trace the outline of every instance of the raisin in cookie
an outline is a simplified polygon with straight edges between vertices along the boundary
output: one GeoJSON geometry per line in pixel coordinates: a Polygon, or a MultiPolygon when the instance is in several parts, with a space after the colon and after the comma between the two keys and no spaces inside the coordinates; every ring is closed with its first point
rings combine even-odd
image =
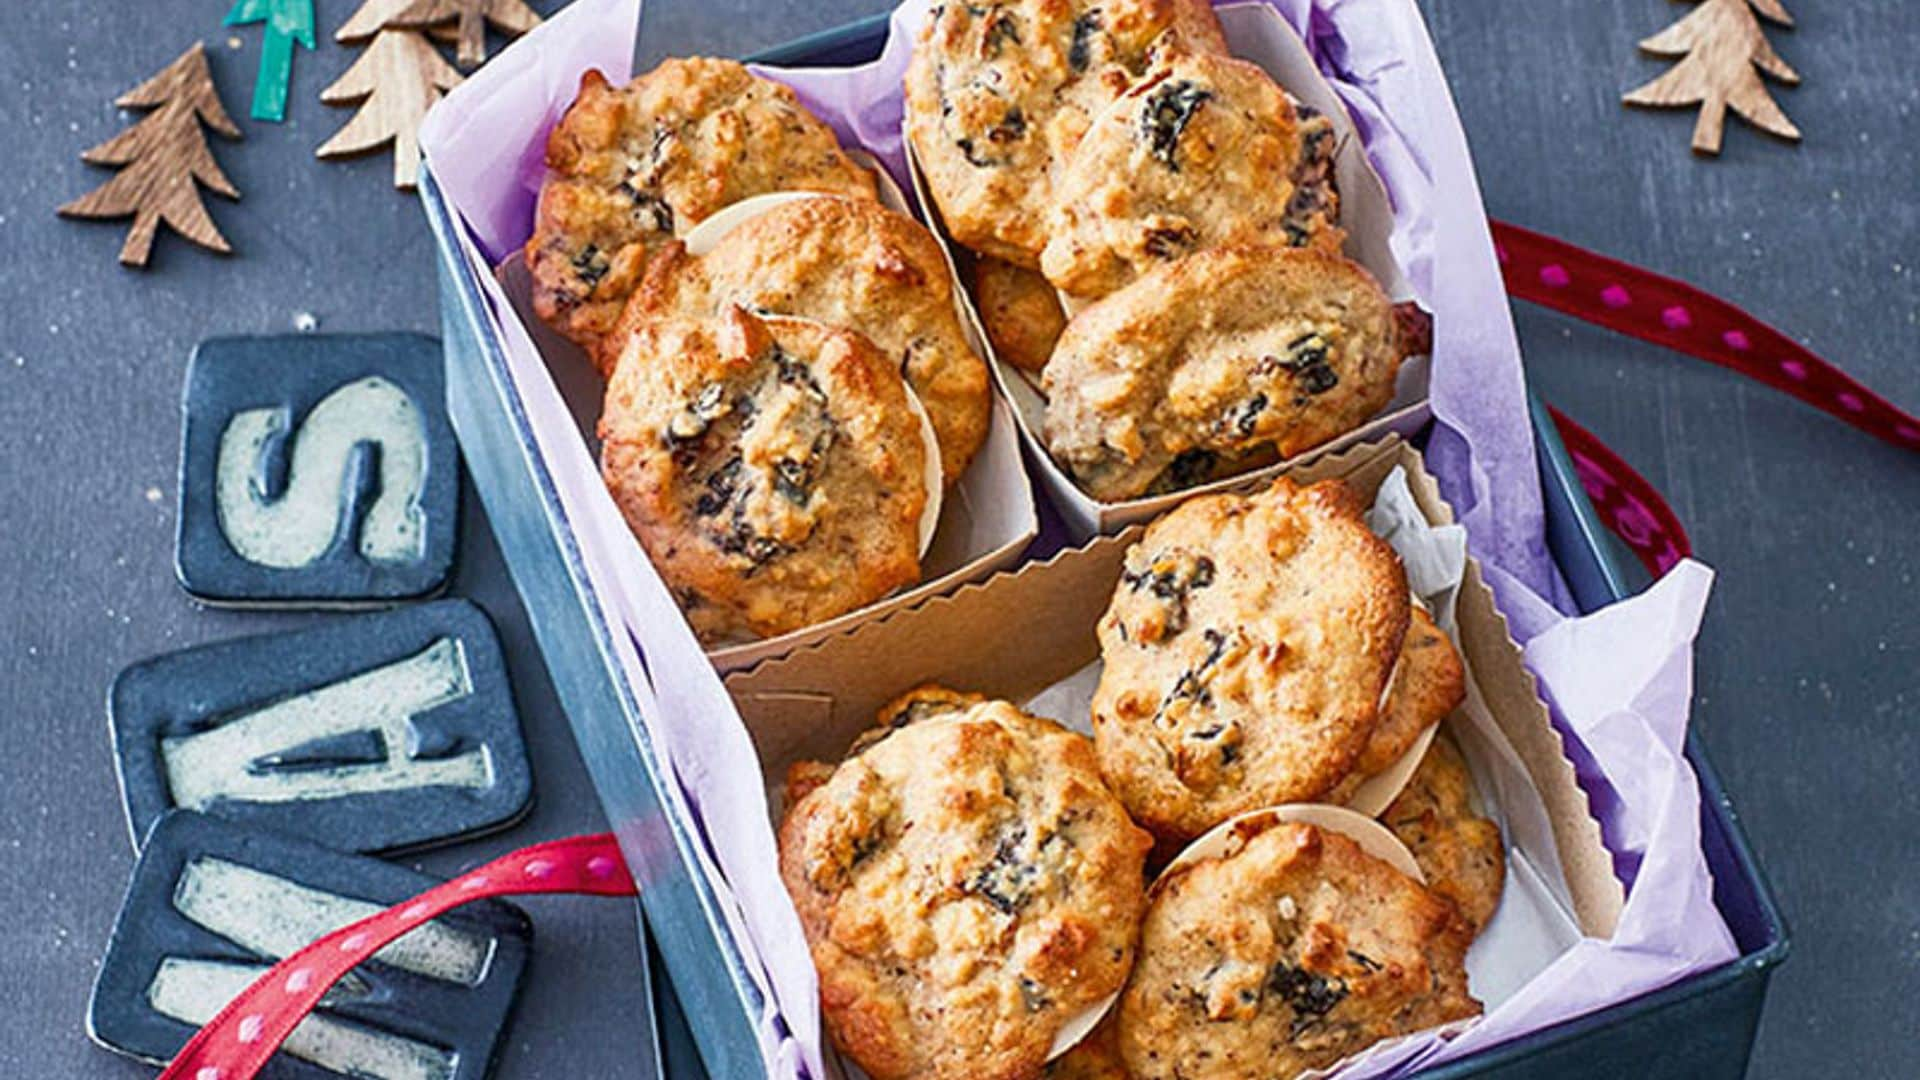
{"type": "Polygon", "coordinates": [[[716,320],[668,320],[650,327],[646,347],[623,360],[609,386],[601,424],[603,477],[630,525],[705,643],[783,634],[855,610],[918,578],[919,520],[927,501],[926,442],[895,363],[861,336],[804,319],[758,316],[733,308],[716,320]]]}
{"type": "Polygon", "coordinates": [[[1453,741],[1444,734],[1436,737],[1407,786],[1382,815],[1382,822],[1411,850],[1431,890],[1452,902],[1477,935],[1496,911],[1504,886],[1504,847],[1498,826],[1475,813],[1471,803],[1473,783],[1465,762],[1453,741]]]}
{"type": "Polygon", "coordinates": [[[873,201],[821,196],[784,202],[728,231],[706,255],[692,256],[678,243],[668,245],[653,262],[613,338],[623,350],[644,350],[645,328],[653,322],[678,317],[709,318],[736,305],[762,312],[806,317],[860,333],[877,345],[902,371],[924,405],[936,433],[946,483],[956,484],[986,437],[991,400],[985,363],[969,344],[956,309],[949,265],[932,235],[920,224],[873,201]]]}
{"type": "Polygon", "coordinates": [[[1327,797],[1327,801],[1343,805],[1366,778],[1387,770],[1413,749],[1423,734],[1446,718],[1465,698],[1465,668],[1452,642],[1422,607],[1413,607],[1409,628],[1398,658],[1377,726],[1359,757],[1352,773],[1327,797]]]}
{"type": "Polygon", "coordinates": [[[974,298],[984,331],[998,359],[1035,374],[1042,372],[1068,319],[1052,286],[1038,272],[987,256],[976,259],[973,274],[974,298]]]}
{"type": "Polygon", "coordinates": [[[1337,252],[1344,238],[1337,226],[1338,201],[1332,182],[1333,130],[1329,119],[1301,108],[1256,65],[1219,55],[1193,53],[1162,56],[1149,74],[1096,117],[1090,130],[1071,153],[1053,186],[1048,238],[1040,269],[1059,289],[1086,300],[1110,293],[1154,267],[1208,247],[1253,243],[1316,247],[1337,252]]]}
{"type": "MultiPolygon", "coordinates": [[[[726,205],[752,195],[785,190],[810,190],[874,199],[875,178],[844,154],[830,129],[805,109],[788,87],[753,75],[742,65],[727,59],[670,59],[622,88],[611,87],[597,70],[585,73],[575,100],[549,137],[545,158],[550,172],[541,192],[534,231],[524,254],[533,280],[533,300],[538,316],[592,353],[614,324],[650,257],[677,233],[726,205]]],[[[610,372],[613,357],[595,355],[604,375],[610,372]]]]}
{"type": "Polygon", "coordinates": [[[1406,348],[1392,304],[1365,269],[1340,256],[1315,250],[1242,245],[1206,251],[1158,269],[1075,316],[1063,333],[1046,368],[1045,439],[1053,455],[1094,499],[1118,501],[1192,486],[1297,454],[1359,426],[1390,403],[1406,348]]]}
{"type": "Polygon", "coordinates": [[[1226,52],[1220,29],[1207,0],[990,0],[984,3],[935,2],[919,34],[905,78],[906,130],[926,185],[953,239],[973,249],[1032,269],[1046,243],[1045,225],[1052,171],[1085,133],[1093,117],[1145,72],[1155,46],[1226,52]]]}
{"type": "Polygon", "coordinates": [[[1338,480],[1300,488],[1284,476],[1258,495],[1215,495],[1191,500],[1155,521],[1129,550],[1111,604],[1097,626],[1104,668],[1092,702],[1092,722],[1103,773],[1138,822],[1166,841],[1188,840],[1236,813],[1280,803],[1316,800],[1348,774],[1376,727],[1378,706],[1409,623],[1409,598],[1403,566],[1391,547],[1368,530],[1355,496],[1338,480]]]}
{"type": "Polygon", "coordinates": [[[1037,1076],[1063,1023],[1114,994],[1125,981],[1144,899],[1143,863],[1150,842],[1102,783],[1086,737],[1022,713],[1007,702],[968,700],[964,707],[937,709],[870,742],[822,779],[820,765],[797,769],[779,839],[781,875],[800,917],[817,968],[827,1029],[837,1046],[876,1080],[899,1078],[1028,1078],[1037,1076]]]}
{"type": "Polygon", "coordinates": [[[1126,1068],[1135,1080],[1243,1080],[1248,1077],[1292,1077],[1303,1070],[1326,1067],[1383,1039],[1478,1015],[1481,1006],[1469,995],[1463,959],[1471,936],[1450,905],[1341,834],[1311,826],[1255,817],[1227,853],[1175,868],[1155,884],[1141,931],[1140,957],[1117,1007],[1118,1042],[1126,1068]]]}

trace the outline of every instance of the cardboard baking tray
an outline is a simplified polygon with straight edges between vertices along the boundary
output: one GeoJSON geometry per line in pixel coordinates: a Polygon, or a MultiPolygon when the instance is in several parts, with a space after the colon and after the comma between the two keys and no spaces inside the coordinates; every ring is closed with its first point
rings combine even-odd
{"type": "MultiPolygon", "coordinates": [[[[698,868],[700,839],[689,822],[665,812],[659,749],[648,736],[637,694],[614,659],[614,640],[625,631],[588,585],[585,565],[546,464],[535,451],[477,281],[461,256],[455,223],[428,169],[419,188],[436,243],[450,412],[468,465],[511,574],[532,617],[535,635],[606,814],[638,879],[652,941],[673,984],[658,1001],[667,1076],[757,1077],[768,1072],[753,1025],[766,1006],[698,868]]],[[[1714,877],[1714,900],[1741,950],[1738,959],[1669,987],[1518,1039],[1423,1074],[1435,1077],[1737,1077],[1744,1073],[1772,968],[1787,954],[1787,930],[1715,772],[1691,737],[1686,754],[1699,778],[1704,850],[1714,877]]],[[[1548,512],[1548,544],[1583,610],[1593,610],[1627,594],[1624,579],[1550,423],[1536,409],[1535,426],[1548,512]]],[[[844,65],[873,59],[886,37],[884,14],[783,46],[752,59],[779,65],[844,65]]]]}

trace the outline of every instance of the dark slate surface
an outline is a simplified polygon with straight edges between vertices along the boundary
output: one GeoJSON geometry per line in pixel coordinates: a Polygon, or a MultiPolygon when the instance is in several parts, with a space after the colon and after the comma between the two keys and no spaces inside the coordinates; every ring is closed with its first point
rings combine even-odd
{"type": "MultiPolygon", "coordinates": [[[[144,836],[143,852],[125,895],[89,1005],[89,1027],[97,1040],[121,1053],[150,1062],[164,1062],[179,1052],[197,1029],[152,1007],[148,994],[155,974],[168,959],[256,966],[276,959],[239,946],[176,908],[176,895],[189,868],[203,859],[233,864],[301,887],[363,903],[393,906],[441,882],[376,858],[342,853],[310,842],[188,811],[177,811],[160,818],[144,836]]],[[[490,900],[464,906],[434,921],[447,930],[479,939],[488,949],[478,981],[468,983],[436,978],[387,963],[365,963],[333,989],[339,1000],[323,1011],[339,1020],[452,1053],[456,1080],[482,1080],[526,968],[535,932],[525,913],[504,901],[490,900]]],[[[339,1074],[283,1053],[271,1060],[261,1080],[326,1080],[339,1074]]],[[[227,911],[245,912],[247,898],[237,897],[227,911]]]]}
{"type": "MultiPolygon", "coordinates": [[[[290,698],[331,692],[329,688],[402,663],[441,643],[450,643],[465,674],[465,694],[409,714],[407,738],[386,738],[377,727],[362,727],[320,738],[283,720],[267,729],[280,742],[263,758],[280,761],[283,777],[324,763],[370,774],[406,763],[484,754],[485,783],[396,788],[278,801],[225,797],[191,807],[222,818],[304,837],[336,849],[367,852],[424,850],[507,827],[525,813],[534,794],[524,741],[497,634],[483,611],[464,599],[448,599],[373,613],[292,632],[250,636],[163,654],[130,666],[116,677],[107,702],[131,835],[142,837],[158,817],[177,806],[163,747],[166,739],[212,732],[290,698]]],[[[365,699],[379,690],[361,689],[357,699],[336,696],[324,719],[343,717],[378,724],[365,699]]]]}
{"type": "MultiPolygon", "coordinates": [[[[194,342],[215,334],[283,332],[305,311],[325,330],[437,330],[427,233],[415,202],[388,190],[386,158],[319,165],[310,154],[349,114],[314,99],[355,54],[329,44],[299,56],[287,125],[244,124],[249,141],[215,148],[246,200],[212,207],[240,254],[223,260],[162,239],[145,276],[115,267],[116,227],[59,222],[51,210],[100,180],[76,155],[122,127],[108,101],[205,34],[229,109],[243,116],[259,39],[247,30],[234,51],[205,3],[159,0],[139,5],[0,5],[0,138],[12,165],[0,195],[0,237],[8,256],[0,317],[0,526],[11,552],[0,566],[0,677],[14,741],[0,760],[0,1037],[0,1074],[145,1076],[85,1043],[85,998],[129,867],[101,701],[115,670],[155,651],[332,617],[198,611],[170,579],[179,378],[194,342]]],[[[1796,954],[1776,980],[1753,1071],[1757,1077],[1920,1075],[1920,1045],[1908,1036],[1920,981],[1920,868],[1912,837],[1920,806],[1913,770],[1920,757],[1920,615],[1912,602],[1920,506],[1917,463],[1770,391],[1540,312],[1523,311],[1519,323],[1537,387],[1612,443],[1665,489],[1721,577],[1700,654],[1701,726],[1795,925],[1796,954]]],[[[1910,69],[1920,5],[1791,3],[1801,27],[1773,38],[1808,81],[1779,98],[1809,138],[1791,150],[1731,122],[1722,160],[1697,161],[1686,150],[1691,115],[1624,112],[1618,94],[1664,69],[1633,46],[1686,10],[1665,0],[1423,0],[1462,107],[1493,213],[1701,283],[1765,315],[1910,410],[1920,410],[1919,86],[1910,69]]],[[[500,1077],[631,1076],[639,953],[627,904],[550,899],[528,902],[540,939],[500,1077]]],[[[542,795],[532,817],[512,831],[417,860],[449,873],[521,842],[602,826],[482,514],[468,513],[452,593],[476,598],[500,621],[542,795]]],[[[880,8],[874,0],[652,0],[645,21],[644,60],[686,50],[740,54],[880,8]]],[[[349,15],[353,0],[319,0],[323,35],[349,15]]]]}

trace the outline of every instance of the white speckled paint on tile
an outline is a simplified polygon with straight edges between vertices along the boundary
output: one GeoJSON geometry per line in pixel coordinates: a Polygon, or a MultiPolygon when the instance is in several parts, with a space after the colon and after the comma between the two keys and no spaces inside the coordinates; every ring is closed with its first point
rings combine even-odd
{"type": "Polygon", "coordinates": [[[417,561],[425,554],[425,519],[419,502],[427,465],[426,431],[419,408],[404,390],[381,376],[370,376],[338,387],[315,405],[293,435],[286,489],[279,499],[269,500],[262,481],[262,459],[270,444],[287,433],[292,418],[285,408],[249,409],[235,414],[222,433],[216,470],[215,499],[221,531],[236,553],[251,562],[284,570],[311,566],[332,547],[344,513],[344,494],[354,447],[364,444],[378,445],[379,491],[363,515],[357,548],[366,560],[384,565],[417,561]]]}
{"type": "MultiPolygon", "coordinates": [[[[224,859],[205,857],[189,860],[176,886],[172,904],[184,917],[246,949],[272,959],[282,959],[329,932],[385,910],[382,905],[321,890],[224,859]]],[[[493,940],[434,921],[407,933],[374,955],[378,962],[447,983],[474,986],[484,978],[493,949],[493,940]]]]}
{"type": "Polygon", "coordinates": [[[445,757],[417,758],[413,716],[473,694],[472,682],[463,645],[455,638],[441,638],[410,657],[239,715],[207,730],[162,738],[160,750],[168,788],[175,806],[202,810],[222,801],[273,803],[312,801],[428,787],[484,788],[494,782],[491,752],[485,745],[445,757]],[[295,767],[277,766],[272,761],[315,741],[365,732],[377,735],[385,753],[378,761],[295,767]]]}
{"type": "MultiPolygon", "coordinates": [[[[457,1061],[450,1051],[317,1011],[299,1024],[285,1040],[281,1051],[343,1076],[367,1077],[379,1080],[448,1080],[455,1075],[457,1061]]],[[[148,1003],[159,1013],[192,1025],[203,1025],[264,971],[264,967],[168,957],[163,960],[147,990],[148,1003]]]]}

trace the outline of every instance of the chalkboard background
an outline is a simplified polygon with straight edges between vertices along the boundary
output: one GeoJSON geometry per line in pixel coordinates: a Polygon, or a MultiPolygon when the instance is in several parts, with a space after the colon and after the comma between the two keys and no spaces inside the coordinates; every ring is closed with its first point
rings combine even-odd
{"type": "MultiPolygon", "coordinates": [[[[224,3],[153,0],[139,4],[0,4],[0,141],[10,162],[0,193],[0,584],[0,916],[0,1075],[136,1077],[152,1072],[91,1047],[81,1032],[87,994],[132,858],[113,780],[102,696],[117,669],[153,652],[332,617],[202,611],[177,590],[170,568],[180,380],[192,345],[211,334],[288,331],[305,312],[325,331],[438,329],[428,238],[417,202],[390,189],[387,157],[321,164],[311,154],[351,113],[320,106],[316,94],[358,55],[326,39],[357,4],[318,0],[322,48],[298,55],[287,123],[245,122],[259,29],[221,30],[224,3]],[[145,274],[116,267],[120,227],[59,221],[52,210],[105,178],[76,157],[124,126],[109,102],[199,38],[207,41],[218,83],[248,138],[214,148],[245,200],[209,204],[239,255],[219,259],[163,237],[145,274]]],[[[1607,440],[1663,489],[1720,575],[1698,658],[1698,722],[1794,924],[1795,955],[1776,980],[1752,1070],[1759,1077],[1919,1075],[1920,826],[1920,623],[1914,578],[1920,526],[1918,463],[1784,397],[1713,369],[1532,309],[1518,320],[1535,387],[1607,440]]],[[[1778,99],[1808,137],[1796,150],[1730,121],[1723,157],[1700,161],[1686,150],[1692,114],[1624,112],[1618,95],[1665,69],[1633,47],[1686,10],[1665,0],[1422,0],[1471,137],[1491,213],[1699,283],[1765,316],[1910,410],[1920,410],[1920,83],[1911,66],[1920,5],[1792,2],[1800,27],[1772,38],[1807,81],[1778,99]]],[[[604,900],[528,901],[539,929],[530,980],[498,1076],[510,1078],[632,1075],[640,1048],[632,1019],[644,1006],[632,906],[604,900]]],[[[502,563],[471,493],[454,593],[476,599],[500,622],[532,747],[539,801],[531,818],[507,834],[408,861],[447,874],[517,844],[603,826],[502,563]]],[[[643,20],[643,63],[677,52],[739,55],[879,9],[875,0],[653,0],[643,20]]]]}

